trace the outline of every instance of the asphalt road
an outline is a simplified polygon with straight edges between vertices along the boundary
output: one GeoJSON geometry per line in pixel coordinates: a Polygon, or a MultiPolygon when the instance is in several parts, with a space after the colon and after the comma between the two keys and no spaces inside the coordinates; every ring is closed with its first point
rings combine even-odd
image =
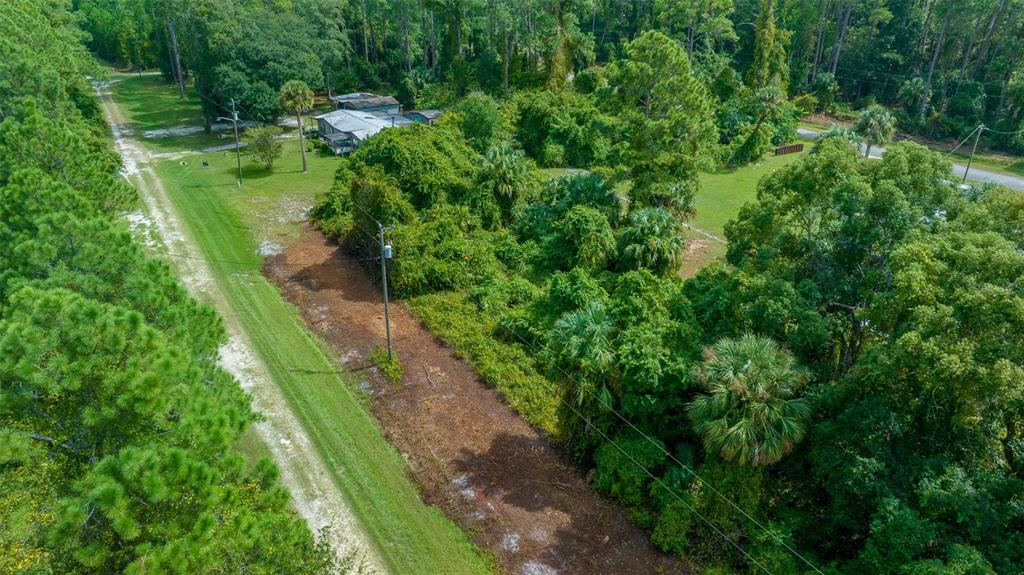
{"type": "MultiPolygon", "coordinates": [[[[968,174],[968,180],[979,182],[989,182],[1002,185],[1008,188],[1024,192],[1024,177],[1009,175],[980,168],[976,166],[972,166],[968,174]]],[[[813,140],[819,136],[820,132],[798,127],[797,131],[800,136],[813,140]]],[[[957,178],[962,178],[966,169],[965,165],[953,163],[953,173],[957,178]]],[[[873,146],[871,150],[871,157],[880,157],[887,149],[881,146],[873,146]]],[[[861,150],[865,149],[862,144],[861,150]]]]}

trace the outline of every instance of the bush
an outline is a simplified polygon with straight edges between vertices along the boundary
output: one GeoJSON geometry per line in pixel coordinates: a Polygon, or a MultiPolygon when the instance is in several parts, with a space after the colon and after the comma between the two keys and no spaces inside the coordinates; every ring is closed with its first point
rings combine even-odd
{"type": "Polygon", "coordinates": [[[397,385],[401,383],[404,373],[404,367],[396,354],[388,355],[387,349],[383,347],[378,347],[370,354],[370,360],[377,366],[379,370],[388,380],[397,385]]]}
{"type": "Polygon", "coordinates": [[[456,122],[469,143],[476,150],[481,153],[494,145],[500,140],[503,129],[504,118],[499,104],[491,96],[480,93],[474,93],[465,97],[452,108],[452,112],[458,116],[456,122]]]}
{"type": "Polygon", "coordinates": [[[793,98],[792,103],[794,105],[801,115],[809,115],[814,113],[818,109],[819,103],[818,97],[813,94],[802,94],[793,98]]]}
{"type": "Polygon", "coordinates": [[[663,444],[659,441],[636,436],[620,436],[599,447],[595,455],[596,468],[592,481],[595,490],[629,506],[638,506],[647,502],[651,477],[640,466],[657,475],[666,458],[663,444]]]}

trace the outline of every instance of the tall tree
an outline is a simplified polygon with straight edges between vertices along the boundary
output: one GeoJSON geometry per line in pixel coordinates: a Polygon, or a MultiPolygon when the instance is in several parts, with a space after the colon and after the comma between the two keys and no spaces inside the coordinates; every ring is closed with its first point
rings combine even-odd
{"type": "Polygon", "coordinates": [[[752,64],[747,74],[748,82],[753,88],[762,88],[770,86],[780,88],[784,93],[788,82],[788,70],[786,62],[786,48],[789,32],[779,29],[776,23],[776,0],[760,0],[760,13],[754,25],[756,30],[755,35],[754,56],[752,64]]]}
{"type": "Polygon", "coordinates": [[[302,171],[307,172],[306,152],[304,139],[305,127],[303,121],[302,114],[313,107],[314,99],[313,94],[309,87],[302,80],[292,80],[287,82],[280,88],[279,99],[280,107],[295,115],[299,134],[299,144],[302,161],[302,171]]]}
{"type": "Polygon", "coordinates": [[[864,156],[869,157],[872,146],[881,145],[891,141],[895,133],[896,127],[895,119],[889,110],[879,105],[872,105],[863,111],[858,118],[854,126],[855,131],[863,137],[865,148],[864,156]]]}
{"type": "Polygon", "coordinates": [[[687,412],[693,422],[694,429],[703,439],[705,447],[725,459],[756,467],[776,463],[803,438],[810,413],[810,403],[797,395],[807,376],[796,367],[794,358],[770,339],[748,334],[736,339],[723,339],[706,350],[704,361],[694,370],[695,378],[705,392],[687,406],[687,412]]]}

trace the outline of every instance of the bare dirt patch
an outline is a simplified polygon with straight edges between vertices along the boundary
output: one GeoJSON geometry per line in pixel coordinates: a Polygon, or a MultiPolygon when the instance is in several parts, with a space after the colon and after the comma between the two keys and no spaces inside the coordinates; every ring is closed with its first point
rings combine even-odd
{"type": "Polygon", "coordinates": [[[588,486],[583,472],[507,406],[497,392],[486,387],[469,367],[427,330],[405,306],[398,302],[391,307],[392,333],[397,353],[406,370],[400,385],[387,382],[368,366],[368,356],[384,339],[383,310],[380,292],[361,267],[308,225],[299,240],[265,262],[264,273],[301,312],[306,323],[330,344],[341,368],[354,372],[389,440],[404,454],[427,502],[436,504],[473,536],[476,543],[492,551],[508,574],[682,574],[694,571],[686,563],[653,549],[645,532],[628,523],[626,511],[600,498],[588,486]]]}

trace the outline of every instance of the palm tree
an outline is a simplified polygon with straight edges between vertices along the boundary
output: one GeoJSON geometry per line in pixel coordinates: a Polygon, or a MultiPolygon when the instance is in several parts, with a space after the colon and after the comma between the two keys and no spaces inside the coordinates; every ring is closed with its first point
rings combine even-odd
{"type": "Polygon", "coordinates": [[[304,140],[304,128],[302,120],[302,114],[312,108],[314,100],[313,93],[304,81],[298,80],[292,80],[287,82],[280,88],[279,103],[282,108],[296,116],[299,131],[300,147],[302,162],[302,171],[307,172],[307,164],[304,140]]]}
{"type": "Polygon", "coordinates": [[[869,157],[870,150],[873,145],[880,145],[886,143],[892,139],[895,133],[895,120],[891,113],[883,106],[875,104],[870,106],[862,112],[854,126],[855,131],[863,137],[865,145],[865,158],[869,157]]]}
{"type": "Polygon", "coordinates": [[[743,465],[762,466],[779,461],[805,434],[805,423],[810,413],[810,405],[803,399],[794,396],[807,378],[805,372],[798,369],[792,356],[770,339],[751,334],[736,338],[724,338],[706,350],[704,360],[694,371],[695,378],[706,392],[688,404],[687,411],[697,433],[701,435],[706,449],[719,454],[723,459],[736,461],[743,465]]]}
{"type": "Polygon", "coordinates": [[[583,404],[588,392],[593,392],[593,379],[604,376],[614,362],[613,340],[615,325],[602,302],[594,300],[578,310],[565,313],[554,325],[549,335],[551,344],[559,353],[562,359],[567,360],[584,374],[577,390],[577,402],[583,404]]]}
{"type": "Polygon", "coordinates": [[[502,209],[502,215],[506,224],[511,220],[512,208],[529,190],[533,182],[532,174],[533,168],[522,150],[517,150],[507,143],[502,143],[488,149],[477,177],[477,182],[483,191],[494,195],[502,209]]]}
{"type": "Polygon", "coordinates": [[[653,207],[634,211],[629,218],[629,224],[624,230],[620,239],[622,247],[621,251],[629,267],[638,268],[647,268],[661,274],[672,271],[680,264],[687,245],[679,219],[664,208],[653,207]]]}

